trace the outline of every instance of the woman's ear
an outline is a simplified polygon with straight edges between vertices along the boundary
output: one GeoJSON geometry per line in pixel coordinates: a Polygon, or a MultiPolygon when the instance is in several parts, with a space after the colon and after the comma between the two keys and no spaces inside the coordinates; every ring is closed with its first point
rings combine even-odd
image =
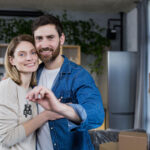
{"type": "Polygon", "coordinates": [[[14,58],[11,56],[9,56],[9,61],[12,66],[14,66],[14,60],[13,62],[14,58]]]}
{"type": "Polygon", "coordinates": [[[60,37],[60,45],[63,45],[65,41],[65,36],[63,32],[62,35],[60,37]]]}

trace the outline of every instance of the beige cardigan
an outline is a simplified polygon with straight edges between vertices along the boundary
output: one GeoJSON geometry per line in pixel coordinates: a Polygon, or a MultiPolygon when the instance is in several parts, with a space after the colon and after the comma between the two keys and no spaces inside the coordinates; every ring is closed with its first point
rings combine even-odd
{"type": "Polygon", "coordinates": [[[0,150],[34,150],[36,149],[35,134],[31,134],[30,136],[26,137],[25,132],[25,130],[22,124],[23,123],[37,115],[37,111],[36,104],[29,102],[32,106],[32,115],[29,115],[26,117],[23,115],[24,105],[27,104],[26,95],[29,90],[25,90],[24,88],[17,85],[14,81],[9,78],[0,82],[0,150]]]}

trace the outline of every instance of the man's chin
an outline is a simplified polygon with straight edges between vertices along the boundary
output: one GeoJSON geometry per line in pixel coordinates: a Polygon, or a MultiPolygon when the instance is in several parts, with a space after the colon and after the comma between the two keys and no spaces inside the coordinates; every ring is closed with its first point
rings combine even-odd
{"type": "Polygon", "coordinates": [[[56,58],[57,57],[52,57],[44,58],[46,57],[42,58],[44,57],[40,58],[40,60],[44,63],[49,63],[55,60],[56,58]]]}

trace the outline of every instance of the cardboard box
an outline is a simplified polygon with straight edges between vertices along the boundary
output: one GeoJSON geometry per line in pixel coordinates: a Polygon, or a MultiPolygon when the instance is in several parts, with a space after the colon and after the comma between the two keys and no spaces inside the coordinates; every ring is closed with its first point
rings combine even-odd
{"type": "Polygon", "coordinates": [[[138,132],[120,132],[119,137],[119,142],[118,146],[119,150],[147,150],[148,146],[148,140],[147,135],[146,133],[138,132]]]}
{"type": "Polygon", "coordinates": [[[110,142],[106,143],[100,144],[99,150],[118,150],[118,143],[116,142],[110,142]]]}

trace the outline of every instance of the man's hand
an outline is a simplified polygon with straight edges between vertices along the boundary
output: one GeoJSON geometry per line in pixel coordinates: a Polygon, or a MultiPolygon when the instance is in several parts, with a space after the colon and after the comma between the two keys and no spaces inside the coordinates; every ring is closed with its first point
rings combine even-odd
{"type": "Polygon", "coordinates": [[[50,111],[45,111],[45,114],[47,118],[47,120],[55,120],[60,119],[65,117],[57,113],[50,111]]]}
{"type": "Polygon", "coordinates": [[[41,106],[47,110],[51,110],[52,111],[57,112],[57,108],[60,103],[60,102],[53,93],[53,92],[46,88],[41,86],[38,86],[36,87],[31,91],[28,93],[26,98],[34,102],[36,102],[41,105],[41,106]]]}
{"type": "Polygon", "coordinates": [[[26,98],[34,102],[36,102],[42,106],[46,110],[51,111],[55,113],[60,114],[62,116],[63,116],[69,120],[73,121],[74,122],[79,124],[81,121],[80,117],[78,115],[72,107],[66,104],[61,103],[60,100],[58,100],[52,91],[46,88],[41,86],[38,86],[33,89],[33,90],[28,93],[26,98]]]}

